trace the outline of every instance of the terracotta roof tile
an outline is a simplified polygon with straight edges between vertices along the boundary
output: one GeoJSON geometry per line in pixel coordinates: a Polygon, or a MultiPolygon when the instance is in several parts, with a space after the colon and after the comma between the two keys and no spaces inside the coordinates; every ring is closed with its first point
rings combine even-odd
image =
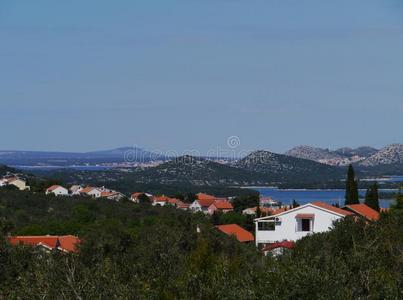
{"type": "Polygon", "coordinates": [[[340,208],[335,207],[329,204],[322,202],[318,201],[316,202],[312,202],[311,204],[315,206],[320,207],[327,210],[332,211],[338,214],[346,216],[352,215],[354,214],[350,212],[342,209],[340,208]]]}
{"type": "Polygon", "coordinates": [[[254,241],[254,237],[253,234],[236,224],[228,224],[226,225],[221,225],[217,226],[217,229],[226,234],[231,236],[231,235],[235,236],[238,241],[243,242],[249,242],[254,241]]]}
{"type": "Polygon", "coordinates": [[[214,196],[203,193],[199,193],[196,195],[198,200],[213,200],[217,198],[214,196]]]}
{"type": "Polygon", "coordinates": [[[273,243],[268,245],[262,249],[263,252],[268,251],[270,251],[277,248],[284,248],[291,249],[295,247],[295,243],[292,241],[281,241],[283,242],[279,242],[273,243]]]}
{"type": "Polygon", "coordinates": [[[87,187],[83,188],[80,192],[83,193],[88,193],[92,191],[92,190],[96,188],[93,187],[87,187]]]}
{"type": "Polygon", "coordinates": [[[59,242],[59,249],[68,252],[77,252],[76,246],[81,242],[78,237],[70,235],[65,236],[21,236],[9,237],[8,239],[11,244],[14,245],[22,244],[35,246],[42,245],[50,249],[55,249],[59,242]]]}
{"type": "Polygon", "coordinates": [[[210,205],[214,205],[217,209],[233,209],[233,207],[231,203],[229,201],[225,200],[214,200],[214,202],[210,205]]]}
{"type": "Polygon", "coordinates": [[[200,206],[204,207],[208,207],[212,204],[214,203],[215,199],[215,198],[213,199],[203,199],[205,200],[201,199],[197,200],[200,205],[200,206]]]}
{"type": "Polygon", "coordinates": [[[369,220],[374,221],[378,220],[380,215],[379,214],[377,211],[364,204],[354,204],[350,205],[346,205],[345,207],[349,209],[355,213],[359,215],[364,217],[369,220]]]}
{"type": "Polygon", "coordinates": [[[62,186],[59,185],[53,185],[46,190],[49,192],[54,191],[56,189],[62,186]]]}

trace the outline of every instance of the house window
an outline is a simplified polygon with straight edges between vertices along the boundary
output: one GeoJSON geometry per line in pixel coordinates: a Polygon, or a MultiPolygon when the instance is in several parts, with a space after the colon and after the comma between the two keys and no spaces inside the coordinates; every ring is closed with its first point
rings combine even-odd
{"type": "Polygon", "coordinates": [[[274,222],[258,222],[258,230],[261,231],[273,231],[275,230],[275,226],[274,222]]]}
{"type": "Polygon", "coordinates": [[[301,227],[302,231],[309,231],[307,232],[311,231],[311,219],[301,219],[301,227]]]}

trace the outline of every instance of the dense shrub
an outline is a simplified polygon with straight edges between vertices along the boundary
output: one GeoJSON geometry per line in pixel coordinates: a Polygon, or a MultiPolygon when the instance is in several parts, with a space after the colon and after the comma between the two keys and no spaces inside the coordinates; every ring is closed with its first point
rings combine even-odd
{"type": "Polygon", "coordinates": [[[332,231],[307,237],[298,242],[295,249],[278,258],[264,257],[257,252],[253,244],[245,245],[215,230],[209,219],[199,214],[192,214],[170,208],[154,208],[147,204],[141,205],[89,199],[48,197],[43,195],[9,191],[2,191],[0,195],[0,222],[3,232],[34,234],[78,234],[83,241],[78,254],[46,253],[27,246],[10,247],[2,234],[0,241],[0,299],[61,299],[295,299],[402,299],[403,282],[403,214],[397,209],[385,215],[376,223],[357,222],[349,219],[337,223],[332,231]],[[200,234],[196,232],[197,225],[201,230],[200,234]]]}

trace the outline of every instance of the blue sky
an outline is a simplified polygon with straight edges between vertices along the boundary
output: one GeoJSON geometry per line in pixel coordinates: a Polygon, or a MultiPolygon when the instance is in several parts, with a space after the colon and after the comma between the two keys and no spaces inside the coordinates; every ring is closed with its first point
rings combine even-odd
{"type": "Polygon", "coordinates": [[[241,139],[240,150],[263,149],[281,152],[295,145],[304,144],[334,148],[345,146],[373,145],[378,147],[395,142],[403,142],[403,3],[398,0],[213,0],[107,1],[1,0],[0,5],[0,118],[3,129],[0,149],[86,151],[135,145],[158,151],[196,149],[202,152],[226,145],[227,137],[236,135],[241,139]]]}

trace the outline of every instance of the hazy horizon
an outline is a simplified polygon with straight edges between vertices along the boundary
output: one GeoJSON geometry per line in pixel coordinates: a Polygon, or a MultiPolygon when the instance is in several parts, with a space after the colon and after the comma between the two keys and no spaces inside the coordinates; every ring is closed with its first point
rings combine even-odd
{"type": "Polygon", "coordinates": [[[229,147],[228,144],[222,144],[211,148],[206,151],[204,151],[197,149],[185,149],[181,150],[167,149],[154,149],[139,145],[129,146],[130,145],[107,148],[94,149],[86,151],[73,151],[58,150],[40,149],[36,150],[26,149],[0,149],[0,151],[10,151],[43,152],[49,152],[72,153],[86,153],[102,151],[106,151],[122,149],[129,148],[127,149],[137,148],[146,151],[164,154],[164,152],[172,153],[177,152],[178,155],[185,155],[191,151],[198,152],[204,157],[210,150],[212,154],[221,152],[220,150],[224,152],[231,151],[230,155],[239,153],[243,154],[247,152],[258,151],[262,150],[265,151],[269,151],[282,154],[291,149],[295,147],[302,146],[310,146],[315,148],[328,149],[329,151],[333,151],[338,150],[342,148],[348,148],[355,149],[361,147],[370,147],[379,150],[392,144],[380,146],[382,147],[376,147],[369,145],[361,145],[356,147],[344,146],[336,148],[331,148],[321,147],[313,145],[309,145],[305,144],[297,145],[292,146],[284,151],[276,151],[272,149],[266,148],[245,149],[240,146],[233,147],[229,147]]]}
{"type": "Polygon", "coordinates": [[[239,136],[238,150],[264,149],[280,153],[300,144],[333,149],[366,145],[379,148],[389,144],[402,142],[403,114],[403,6],[401,1],[352,0],[271,0],[233,1],[223,0],[121,1],[115,2],[99,0],[58,2],[48,0],[0,2],[0,38],[4,41],[0,50],[0,63],[4,71],[0,73],[0,117],[3,124],[1,150],[86,152],[129,146],[136,146],[149,150],[182,152],[191,149],[205,152],[216,147],[226,147],[228,137],[239,136]]]}

